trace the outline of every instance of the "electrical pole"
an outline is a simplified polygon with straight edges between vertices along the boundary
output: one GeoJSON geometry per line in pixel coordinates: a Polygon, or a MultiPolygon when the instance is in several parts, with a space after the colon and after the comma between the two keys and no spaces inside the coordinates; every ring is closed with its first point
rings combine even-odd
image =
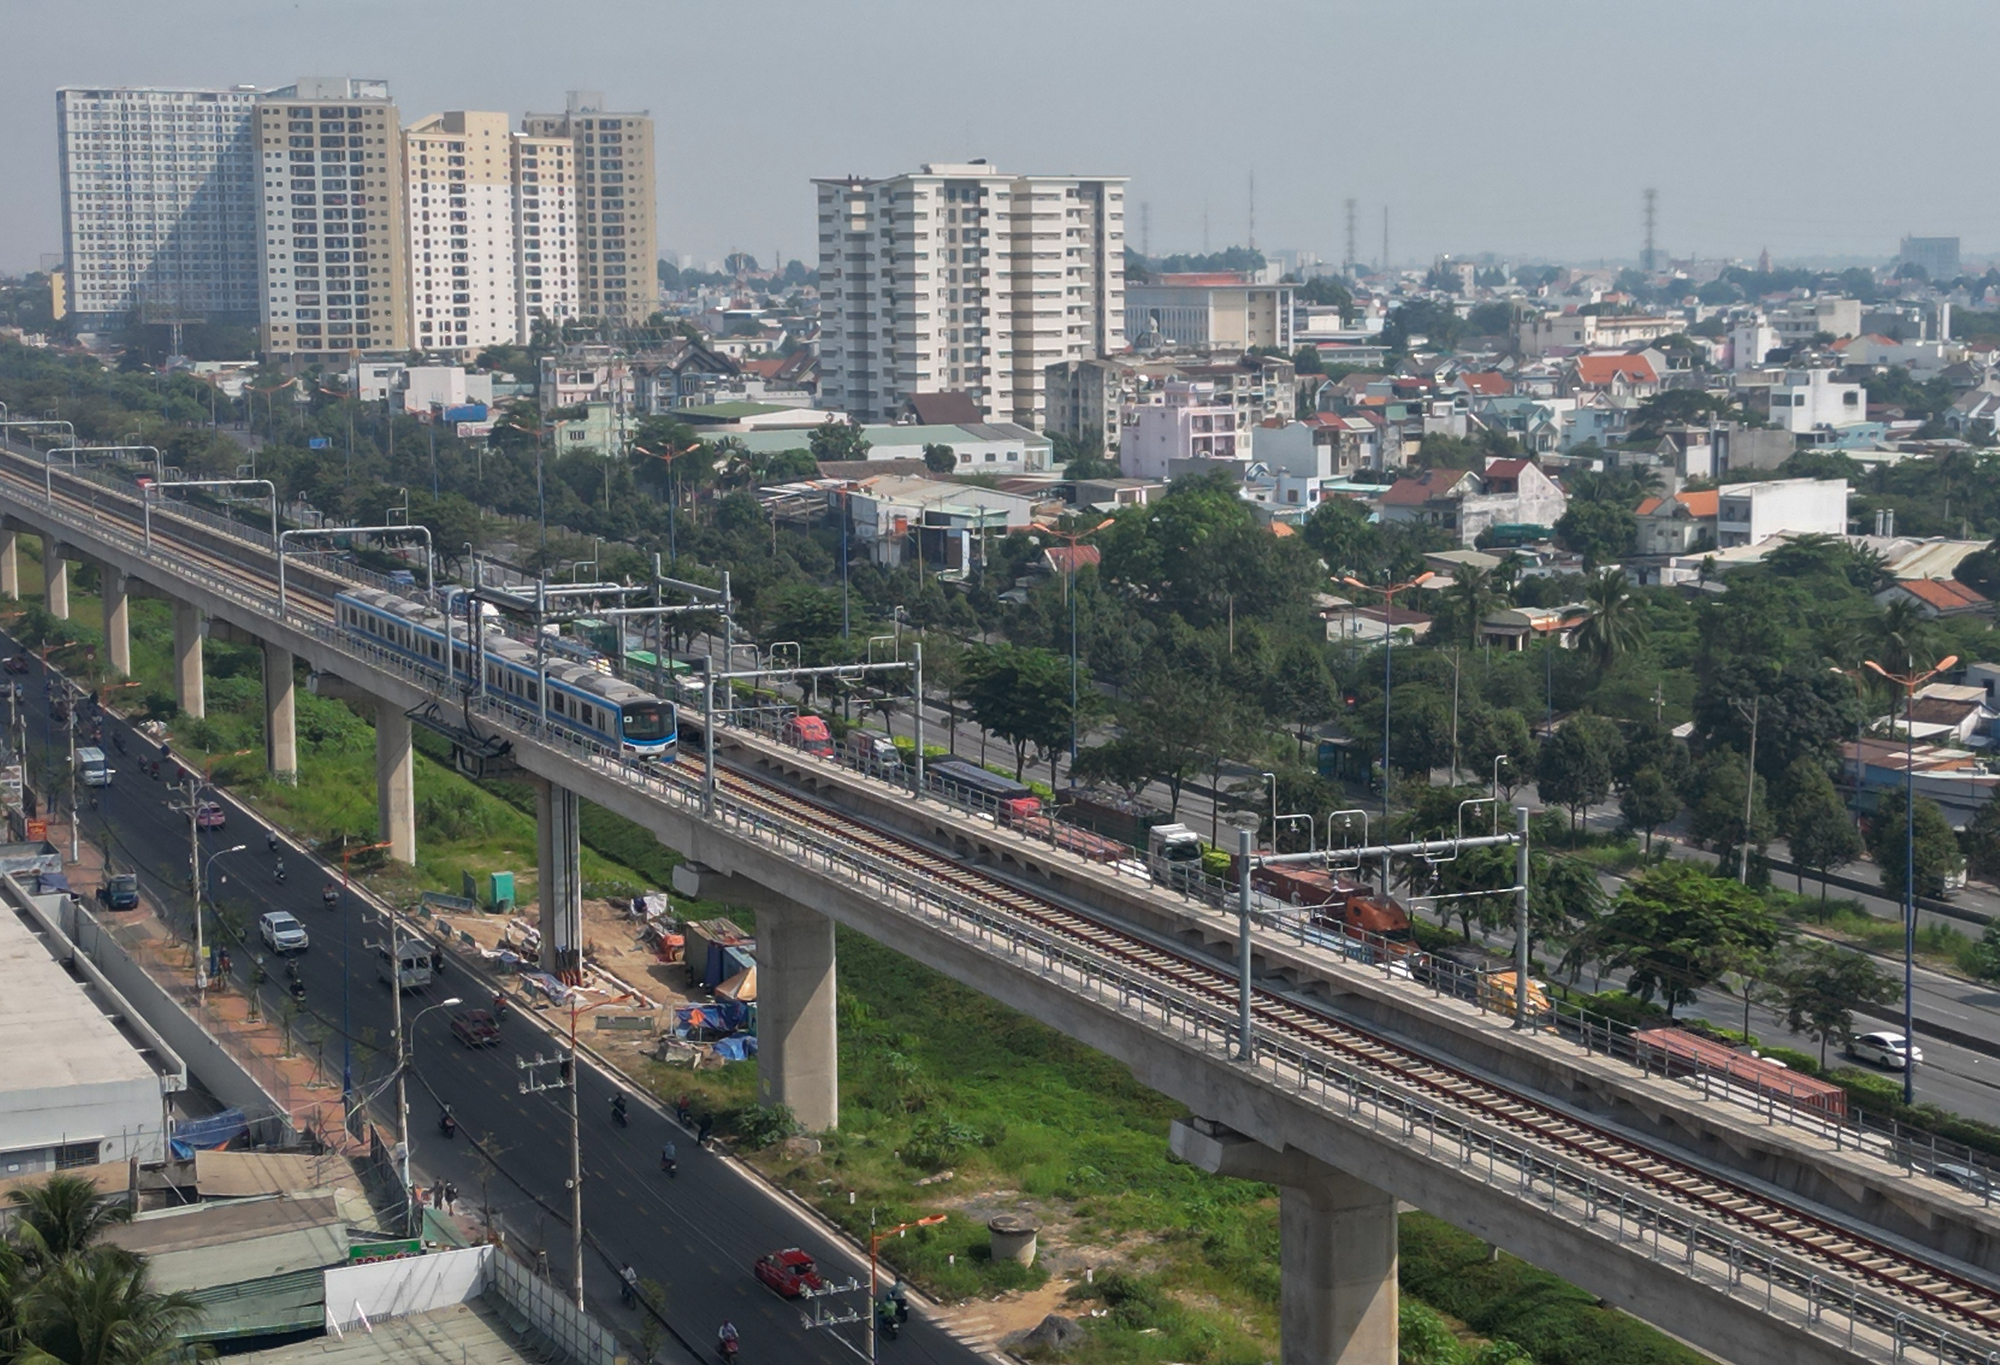
{"type": "Polygon", "coordinates": [[[406,1236],[416,1236],[421,1230],[411,1191],[411,1140],[406,1082],[407,1060],[403,1027],[403,987],[400,951],[400,927],[397,915],[388,916],[391,934],[389,942],[392,1007],[392,1025],[396,1042],[396,1107],[401,1148],[400,1166],[404,1208],[404,1230],[406,1236]]]}
{"type": "Polygon", "coordinates": [[[1645,237],[1641,263],[1642,270],[1650,276],[1656,269],[1655,235],[1657,190],[1649,187],[1643,191],[1644,211],[1644,231],[1645,237]]]}

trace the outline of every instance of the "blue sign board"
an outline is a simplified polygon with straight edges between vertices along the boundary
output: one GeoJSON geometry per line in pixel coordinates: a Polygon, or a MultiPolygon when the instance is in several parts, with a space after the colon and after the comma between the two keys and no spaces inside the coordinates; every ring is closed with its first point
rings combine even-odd
{"type": "Polygon", "coordinates": [[[330,445],[330,438],[309,438],[309,448],[315,450],[328,448],[330,445]]]}

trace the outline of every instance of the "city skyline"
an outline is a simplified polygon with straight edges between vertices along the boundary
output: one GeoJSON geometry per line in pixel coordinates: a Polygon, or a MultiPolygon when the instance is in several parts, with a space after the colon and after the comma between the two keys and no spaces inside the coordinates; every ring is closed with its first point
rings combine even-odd
{"type": "Polygon", "coordinates": [[[384,77],[408,121],[451,109],[504,109],[516,120],[584,86],[658,117],[658,243],[704,262],[736,250],[813,261],[813,178],[893,175],[909,165],[984,157],[1002,170],[1130,178],[1134,242],[1164,254],[1249,241],[1254,174],[1256,244],[1342,257],[1348,198],[1358,201],[1358,259],[1378,259],[1386,207],[1392,260],[1414,264],[1444,252],[1574,260],[1636,258],[1642,241],[1642,191],[1659,190],[1659,247],[1671,255],[1888,260],[1902,235],[1960,235],[1971,258],[2000,252],[1994,189],[1964,171],[1948,129],[1971,125],[1979,114],[1968,86],[1925,88],[1932,137],[1899,118],[1833,117],[1822,132],[1759,133],[1806,126],[1805,112],[1850,108],[1826,73],[1921,70],[1941,38],[1963,47],[2000,33],[2000,13],[1965,3],[1928,6],[1917,23],[1887,5],[1684,7],[1670,27],[1555,2],[1484,13],[1423,4],[1383,14],[1353,5],[1276,4],[1236,47],[1204,40],[1201,68],[1188,66],[1191,8],[1028,4],[969,48],[971,19],[901,0],[870,4],[873,21],[830,30],[803,4],[772,3],[753,28],[736,16],[610,3],[588,7],[602,21],[522,44],[529,7],[503,2],[474,30],[444,12],[394,15],[413,41],[386,47],[378,41],[390,7],[366,4],[332,27],[310,2],[278,14],[243,0],[196,0],[173,13],[115,3],[81,48],[59,10],[15,4],[8,22],[21,67],[44,77],[0,90],[0,119],[13,134],[0,145],[0,271],[32,270],[62,242],[53,91],[58,85],[281,86],[303,75],[384,77]],[[936,48],[969,50],[1006,79],[1007,101],[940,96],[928,79],[936,48]],[[858,82],[838,92],[785,73],[792,57],[804,72],[859,69],[913,77],[858,82]],[[644,37],[651,25],[689,58],[663,63],[647,41],[607,47],[593,39],[613,30],[644,37]],[[1873,196],[1854,192],[1871,167],[1895,167],[1897,180],[1873,196]],[[447,39],[468,58],[444,68],[425,55],[447,39]],[[1294,54],[1290,80],[1272,84],[1272,54],[1294,54]],[[1253,92],[1258,99],[1189,99],[1194,89],[1253,92]],[[1648,70],[1638,101],[1612,99],[1648,70]]]}

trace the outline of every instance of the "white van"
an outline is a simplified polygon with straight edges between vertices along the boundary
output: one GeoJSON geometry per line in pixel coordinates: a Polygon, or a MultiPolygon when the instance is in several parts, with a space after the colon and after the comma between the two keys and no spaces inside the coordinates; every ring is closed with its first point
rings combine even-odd
{"type": "Polygon", "coordinates": [[[404,991],[419,989],[429,986],[435,976],[432,946],[422,940],[410,939],[402,942],[399,949],[400,962],[399,969],[391,976],[391,948],[386,944],[377,945],[378,978],[386,985],[396,980],[404,991]]]}
{"type": "Polygon", "coordinates": [[[97,747],[86,746],[76,750],[75,760],[79,779],[85,786],[102,787],[110,785],[114,770],[108,766],[106,754],[97,747]]]}

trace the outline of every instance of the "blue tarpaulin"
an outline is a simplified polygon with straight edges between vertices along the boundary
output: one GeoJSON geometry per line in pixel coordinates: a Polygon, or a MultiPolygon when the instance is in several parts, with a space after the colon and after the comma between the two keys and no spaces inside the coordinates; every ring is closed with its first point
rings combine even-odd
{"type": "Polygon", "coordinates": [[[247,1119],[240,1110],[230,1109],[207,1117],[177,1121],[171,1145],[177,1159],[191,1159],[196,1149],[219,1149],[248,1131],[247,1119]]]}
{"type": "Polygon", "coordinates": [[[715,1002],[675,1007],[674,1030],[677,1036],[688,1037],[698,1032],[713,1034],[729,1034],[743,1027],[750,1019],[750,1009],[741,1003],[728,1001],[715,1002]]]}
{"type": "Polygon", "coordinates": [[[713,1046],[714,1053],[726,1060],[735,1061],[746,1060],[756,1055],[758,1044],[754,1035],[740,1035],[719,1040],[713,1046]]]}

